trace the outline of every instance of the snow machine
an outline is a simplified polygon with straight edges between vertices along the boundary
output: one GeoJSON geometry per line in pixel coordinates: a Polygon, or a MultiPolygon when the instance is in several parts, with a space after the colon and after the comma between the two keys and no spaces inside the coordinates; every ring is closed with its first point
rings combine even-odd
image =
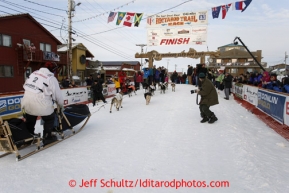
{"type": "Polygon", "coordinates": [[[88,121],[91,115],[88,106],[81,104],[74,104],[66,107],[63,112],[58,106],[55,114],[57,115],[56,122],[57,123],[54,129],[54,133],[62,138],[54,142],[44,146],[40,134],[34,135],[30,134],[26,126],[25,122],[21,119],[17,119],[15,118],[5,121],[4,122],[0,116],[0,152],[6,152],[0,155],[0,158],[12,153],[16,153],[16,160],[19,161],[54,145],[76,134],[81,131],[88,121]],[[36,145],[36,149],[22,156],[19,151],[22,149],[32,145],[36,145]],[[83,125],[76,131],[75,131],[73,127],[77,125],[84,121],[83,125]],[[63,132],[67,130],[71,130],[72,132],[63,132]]]}

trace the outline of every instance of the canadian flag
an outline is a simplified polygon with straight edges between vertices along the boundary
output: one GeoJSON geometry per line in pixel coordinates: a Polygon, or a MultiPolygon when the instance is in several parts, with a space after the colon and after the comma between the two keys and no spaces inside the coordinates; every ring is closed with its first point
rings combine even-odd
{"type": "Polygon", "coordinates": [[[128,12],[127,13],[125,17],[125,21],[123,23],[124,26],[132,27],[130,26],[132,25],[135,14],[136,13],[132,13],[128,12]]]}

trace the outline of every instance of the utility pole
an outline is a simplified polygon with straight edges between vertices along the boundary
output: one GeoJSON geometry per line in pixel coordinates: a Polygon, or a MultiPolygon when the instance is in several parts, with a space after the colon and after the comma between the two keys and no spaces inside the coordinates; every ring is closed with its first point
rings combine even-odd
{"type": "Polygon", "coordinates": [[[72,16],[72,1],[70,0],[68,0],[68,55],[67,72],[67,77],[70,77],[70,81],[72,76],[71,74],[72,58],[72,42],[71,44],[72,38],[71,40],[72,36],[71,34],[72,30],[72,24],[71,20],[72,16]]]}
{"type": "Polygon", "coordinates": [[[69,54],[67,66],[67,76],[71,78],[69,79],[72,80],[72,74],[73,76],[72,67],[72,35],[72,18],[74,15],[75,7],[80,5],[82,3],[77,3],[77,5],[75,5],[75,1],[73,0],[68,0],[68,50],[69,54]]]}
{"type": "Polygon", "coordinates": [[[171,60],[167,59],[167,72],[169,72],[168,68],[169,64],[169,61],[171,60]]]}
{"type": "Polygon", "coordinates": [[[285,52],[285,66],[286,64],[286,60],[288,57],[287,52],[285,52]]]}
{"type": "MultiPolygon", "coordinates": [[[[143,54],[143,47],[148,45],[146,44],[136,44],[136,46],[140,46],[141,48],[141,54],[143,54]]],[[[142,71],[143,62],[141,57],[141,69],[142,71]]]]}

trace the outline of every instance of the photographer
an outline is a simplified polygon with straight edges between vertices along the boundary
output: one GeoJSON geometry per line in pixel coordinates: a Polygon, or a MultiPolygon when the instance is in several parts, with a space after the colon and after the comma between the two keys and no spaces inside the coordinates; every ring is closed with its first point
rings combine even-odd
{"type": "Polygon", "coordinates": [[[199,88],[201,87],[201,83],[198,79],[200,73],[206,74],[204,75],[207,76],[207,69],[205,65],[206,64],[197,64],[196,67],[196,87],[200,87],[199,88]]]}
{"type": "Polygon", "coordinates": [[[205,74],[204,73],[200,73],[199,76],[199,81],[201,82],[201,86],[200,90],[191,90],[192,95],[194,93],[200,94],[201,98],[200,104],[199,108],[201,113],[201,117],[203,118],[200,123],[204,123],[208,121],[208,123],[213,123],[218,120],[214,113],[209,109],[211,105],[212,106],[220,103],[218,101],[218,96],[215,88],[212,82],[206,78],[205,74]]]}

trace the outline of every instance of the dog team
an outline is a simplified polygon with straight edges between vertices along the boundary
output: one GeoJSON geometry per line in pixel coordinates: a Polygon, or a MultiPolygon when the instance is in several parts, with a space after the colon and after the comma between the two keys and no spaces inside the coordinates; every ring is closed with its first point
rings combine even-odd
{"type": "MultiPolygon", "coordinates": [[[[165,94],[165,91],[168,90],[168,85],[170,85],[166,82],[164,83],[160,83],[156,84],[152,82],[152,84],[150,85],[146,83],[144,83],[142,84],[144,92],[144,96],[146,103],[146,105],[149,105],[152,96],[155,95],[156,90],[156,86],[158,86],[158,90],[160,90],[160,94],[165,94]]],[[[115,106],[117,111],[119,111],[120,108],[122,108],[122,103],[124,92],[121,91],[114,96],[111,101],[110,113],[112,113],[112,109],[113,105],[115,106]]],[[[134,86],[132,85],[130,85],[127,90],[127,93],[130,98],[134,92],[136,96],[136,90],[134,86]]],[[[172,91],[173,92],[175,92],[176,83],[171,83],[172,91]]]]}

